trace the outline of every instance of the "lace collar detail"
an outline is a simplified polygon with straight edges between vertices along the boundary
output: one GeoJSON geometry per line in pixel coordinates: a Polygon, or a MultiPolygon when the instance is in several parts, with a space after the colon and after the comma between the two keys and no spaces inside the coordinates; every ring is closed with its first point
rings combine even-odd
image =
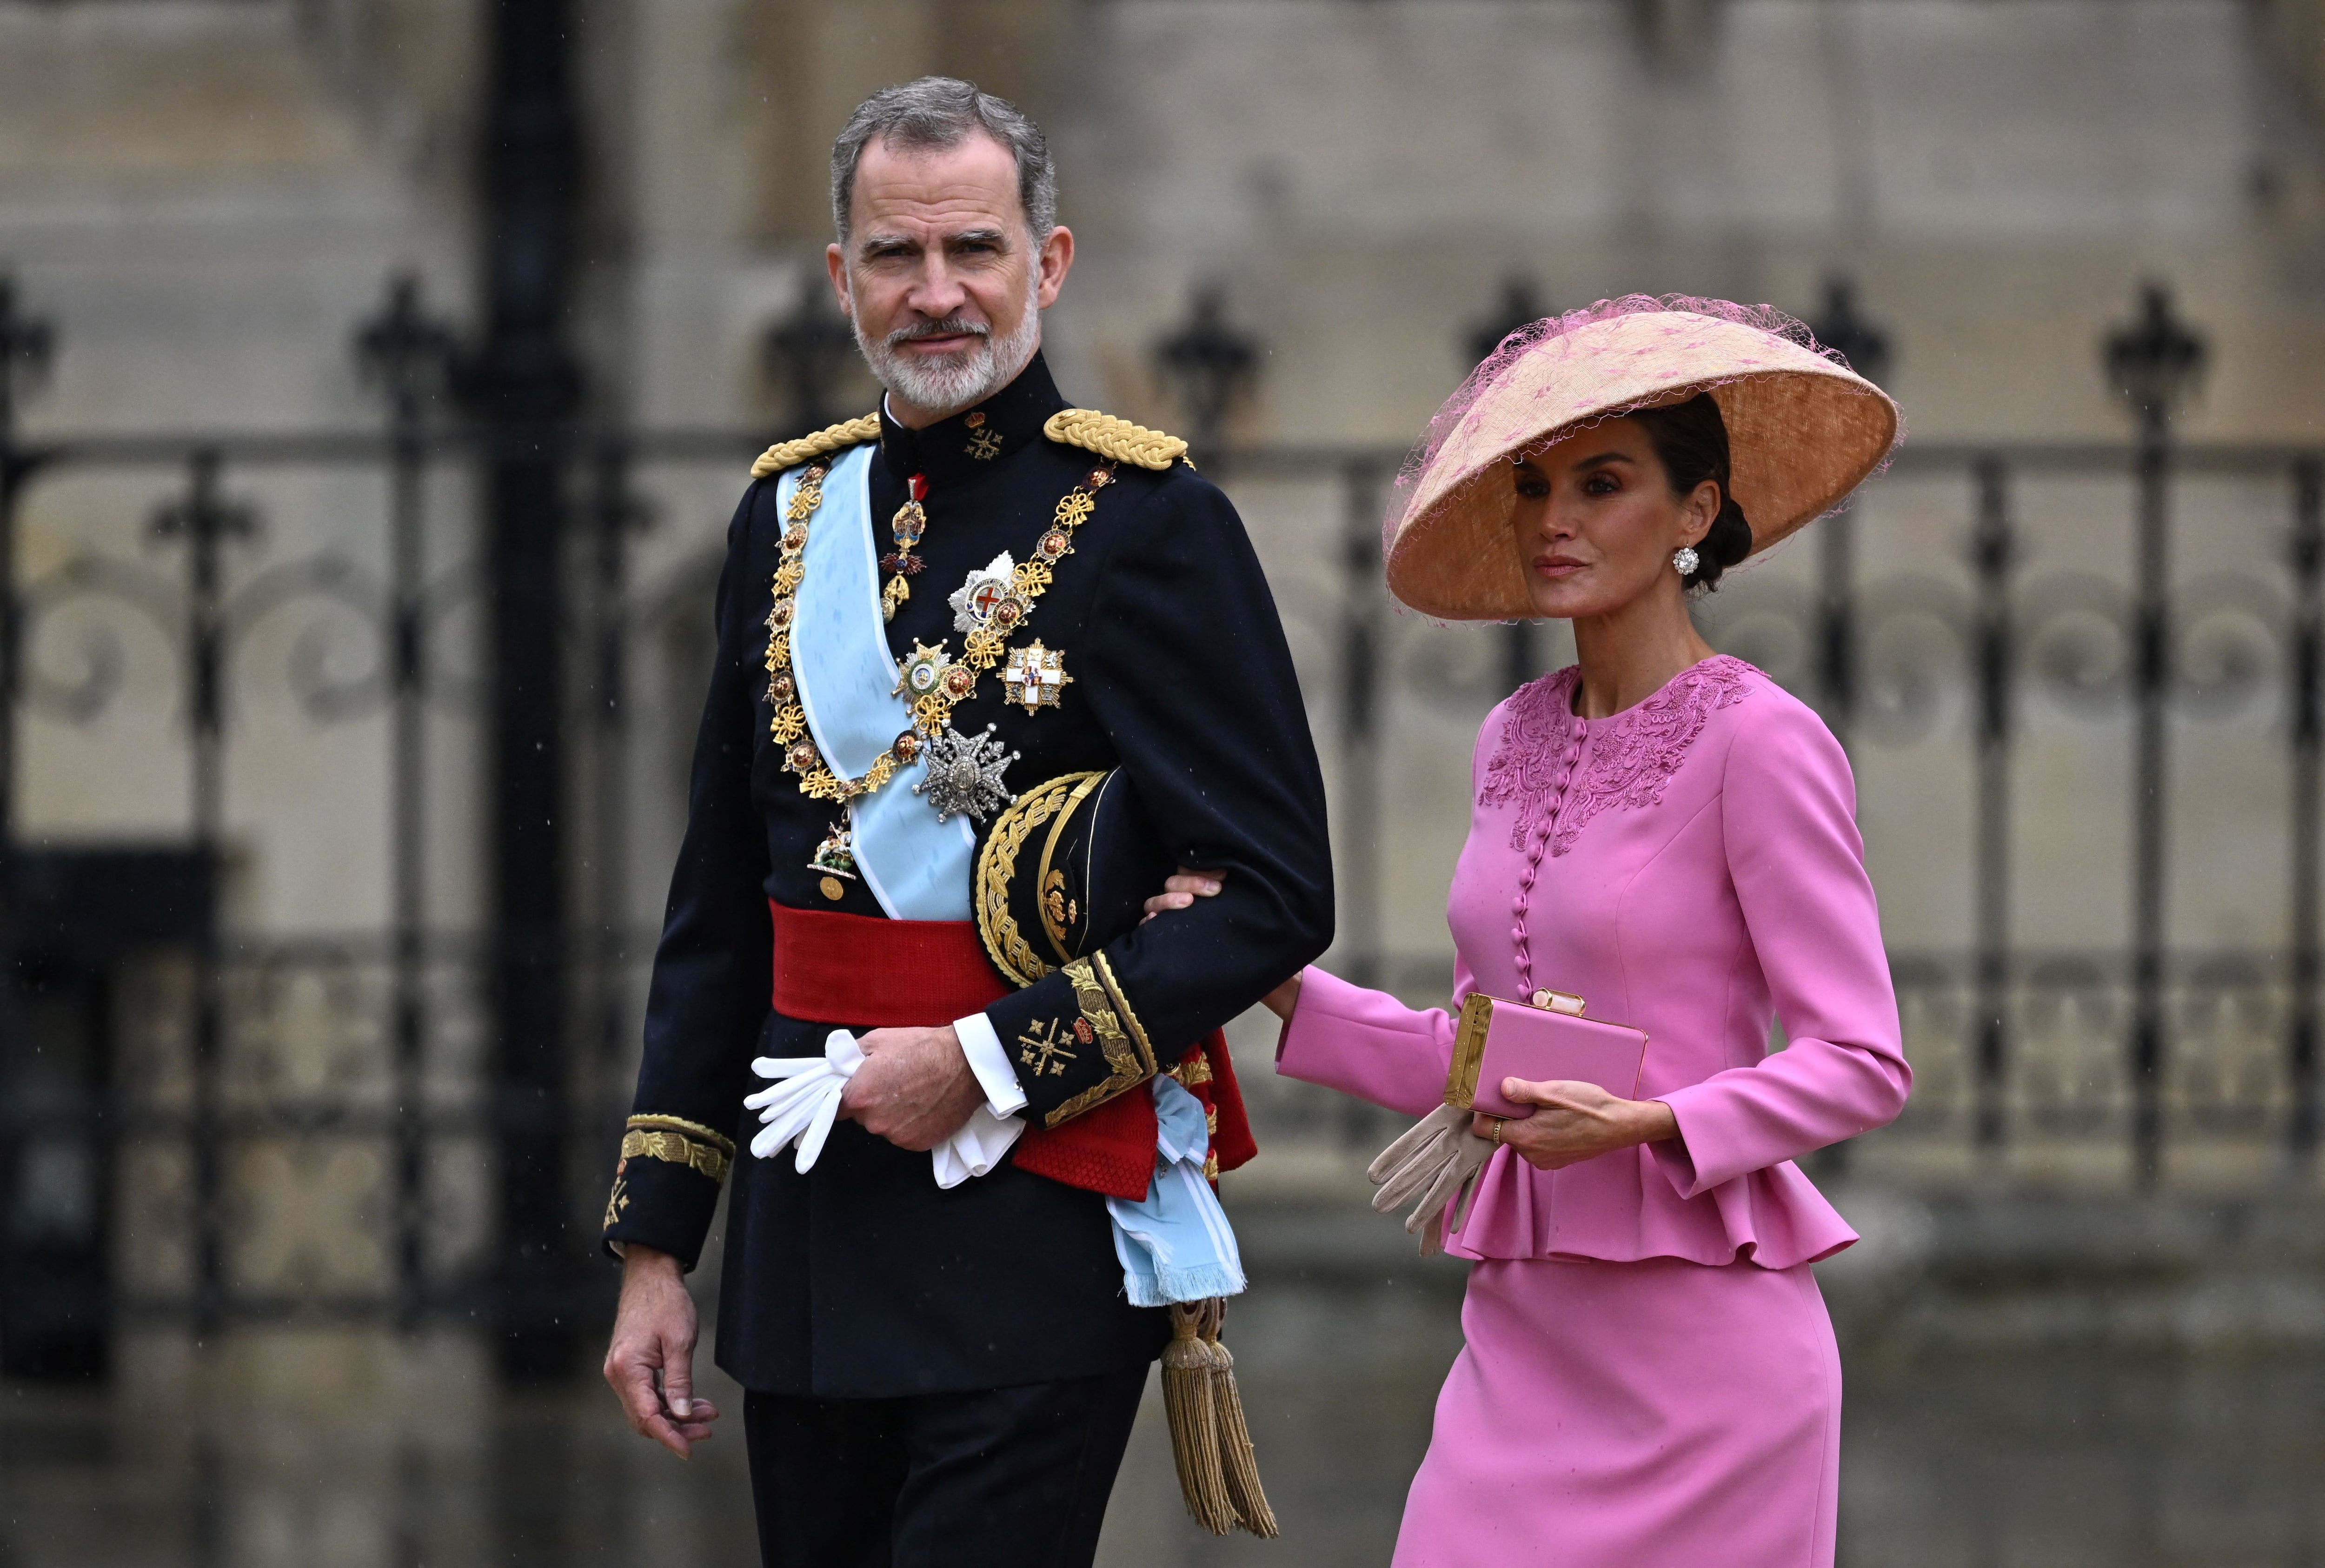
{"type": "Polygon", "coordinates": [[[1566,853],[1587,821],[1614,806],[1642,808],[1659,803],[1664,788],[1714,713],[1742,700],[1750,691],[1744,679],[1755,667],[1732,656],[1717,655],[1686,670],[1641,703],[1604,721],[1580,721],[1571,712],[1579,667],[1570,666],[1523,686],[1505,704],[1503,728],[1478,791],[1480,804],[1516,806],[1510,847],[1523,851],[1533,836],[1545,833],[1552,855],[1566,853]],[[1585,734],[1592,735],[1588,765],[1574,777],[1572,754],[1585,734]]]}

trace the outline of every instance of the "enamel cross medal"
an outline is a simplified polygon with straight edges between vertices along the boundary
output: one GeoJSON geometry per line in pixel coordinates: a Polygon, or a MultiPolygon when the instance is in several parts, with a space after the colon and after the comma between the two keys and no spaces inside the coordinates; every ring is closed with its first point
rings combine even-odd
{"type": "Polygon", "coordinates": [[[808,868],[822,873],[819,889],[828,900],[837,902],[845,895],[840,879],[857,881],[857,874],[853,850],[852,825],[843,821],[834,824],[808,863],[808,868]]]}

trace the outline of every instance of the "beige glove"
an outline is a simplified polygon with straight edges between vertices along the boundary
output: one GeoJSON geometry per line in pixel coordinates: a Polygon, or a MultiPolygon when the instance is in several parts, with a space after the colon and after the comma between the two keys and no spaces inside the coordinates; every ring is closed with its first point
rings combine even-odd
{"type": "Polygon", "coordinates": [[[1371,1204],[1377,1212],[1392,1212],[1419,1195],[1403,1224],[1408,1233],[1418,1235],[1422,1257],[1441,1251],[1445,1234],[1444,1211],[1458,1193],[1463,1196],[1463,1214],[1455,1218],[1456,1228],[1465,1216],[1468,1193],[1473,1187],[1473,1180],[1493,1151],[1493,1144],[1470,1131],[1471,1113],[1450,1106],[1440,1106],[1381,1153],[1367,1168],[1367,1177],[1380,1189],[1371,1204]]]}

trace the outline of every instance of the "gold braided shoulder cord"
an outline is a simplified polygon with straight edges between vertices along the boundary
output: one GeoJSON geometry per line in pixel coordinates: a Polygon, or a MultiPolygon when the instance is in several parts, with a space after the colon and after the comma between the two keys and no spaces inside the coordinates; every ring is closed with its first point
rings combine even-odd
{"type": "Polygon", "coordinates": [[[1045,422],[1042,432],[1051,440],[1090,450],[1115,462],[1127,462],[1153,470],[1166,470],[1174,460],[1183,460],[1189,447],[1185,441],[1095,410],[1063,409],[1045,422]]]}
{"type": "Polygon", "coordinates": [[[881,434],[877,413],[831,426],[805,437],[771,446],[753,464],[751,471],[754,479],[764,478],[848,447],[875,440],[881,434]]]}
{"type": "MultiPolygon", "coordinates": [[[[1014,569],[1010,591],[987,621],[967,637],[963,660],[950,666],[935,690],[915,700],[912,723],[859,778],[844,780],[831,770],[807,728],[792,661],[791,638],[811,517],[820,507],[830,464],[820,458],[805,470],[788,506],[766,626],[771,635],[765,654],[771,738],[783,749],[783,768],[800,776],[800,791],[813,799],[847,803],[875,793],[916,758],[927,741],[945,730],[954,708],[975,693],[977,674],[1000,662],[1009,636],[1026,624],[1035,602],[1051,584],[1054,564],[1073,552],[1072,536],[1095,511],[1095,493],[1115,480],[1113,463],[1095,467],[1059,502],[1051,526],[1037,543],[1032,558],[1014,569]]],[[[806,439],[813,442],[863,424],[860,421],[806,439]]],[[[797,442],[770,450],[770,456],[807,443],[797,442]]]]}

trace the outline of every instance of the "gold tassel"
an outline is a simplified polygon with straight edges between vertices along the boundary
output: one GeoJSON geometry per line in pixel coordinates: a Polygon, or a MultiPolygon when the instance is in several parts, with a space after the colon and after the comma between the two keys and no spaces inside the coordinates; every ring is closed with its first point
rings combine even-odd
{"type": "Polygon", "coordinates": [[[1205,1306],[1173,1304],[1170,1309],[1173,1338],[1163,1352],[1162,1379],[1175,1463],[1186,1508],[1198,1523],[1215,1535],[1227,1535],[1238,1521],[1221,1462],[1212,1346],[1198,1332],[1205,1306]]]}
{"type": "Polygon", "coordinates": [[[1264,1495],[1234,1372],[1234,1359],[1219,1337],[1226,1308],[1225,1299],[1214,1298],[1204,1304],[1202,1336],[1212,1357],[1212,1388],[1216,1407],[1216,1424],[1227,1492],[1240,1526],[1258,1538],[1276,1538],[1279,1534],[1277,1522],[1264,1495]]]}

